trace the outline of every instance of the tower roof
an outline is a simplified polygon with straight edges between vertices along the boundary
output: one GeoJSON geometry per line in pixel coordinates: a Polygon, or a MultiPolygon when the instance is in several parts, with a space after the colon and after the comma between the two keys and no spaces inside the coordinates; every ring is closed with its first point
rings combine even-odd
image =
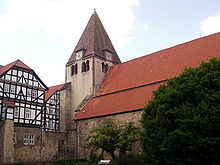
{"type": "Polygon", "coordinates": [[[101,58],[105,58],[104,52],[105,50],[111,52],[112,54],[112,62],[115,63],[121,63],[121,62],[112,44],[110,39],[103,26],[95,10],[89,20],[89,21],[74,50],[71,56],[66,65],[69,65],[76,61],[76,53],[81,50],[84,50],[84,57],[95,56],[97,56],[101,58]]]}

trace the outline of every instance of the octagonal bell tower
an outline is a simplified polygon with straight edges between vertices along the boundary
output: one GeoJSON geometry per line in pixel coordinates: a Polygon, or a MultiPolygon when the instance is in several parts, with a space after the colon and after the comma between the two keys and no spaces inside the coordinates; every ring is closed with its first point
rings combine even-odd
{"type": "Polygon", "coordinates": [[[114,65],[121,63],[121,62],[100,20],[95,10],[94,11],[87,25],[76,46],[73,52],[66,65],[66,82],[71,82],[71,113],[72,117],[82,108],[89,98],[91,98],[96,92],[99,88],[109,68],[114,65]]]}

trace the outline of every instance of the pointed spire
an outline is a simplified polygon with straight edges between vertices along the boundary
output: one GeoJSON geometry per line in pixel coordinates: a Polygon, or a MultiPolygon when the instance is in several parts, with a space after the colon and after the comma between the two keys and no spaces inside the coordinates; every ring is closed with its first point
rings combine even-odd
{"type": "Polygon", "coordinates": [[[105,59],[104,50],[110,51],[112,54],[112,62],[116,64],[121,62],[112,44],[110,39],[103,26],[97,14],[95,8],[94,11],[86,27],[77,44],[70,58],[67,63],[67,65],[69,65],[76,61],[76,53],[81,50],[84,50],[84,57],[91,56],[97,56],[105,59]]]}

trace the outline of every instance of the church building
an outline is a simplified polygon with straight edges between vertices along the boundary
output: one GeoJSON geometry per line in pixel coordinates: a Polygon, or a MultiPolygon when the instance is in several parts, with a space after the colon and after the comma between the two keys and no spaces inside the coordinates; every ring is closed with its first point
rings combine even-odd
{"type": "Polygon", "coordinates": [[[138,124],[141,118],[142,110],[152,96],[152,91],[156,90],[160,85],[166,83],[167,79],[175,77],[182,73],[186,67],[198,67],[202,61],[206,62],[211,58],[215,57],[220,58],[220,32],[194,40],[135,59],[122,63],[115,49],[96,12],[94,11],[65,67],[65,83],[48,88],[38,76],[35,71],[21,61],[17,60],[4,66],[0,65],[0,146],[0,163],[25,162],[48,160],[69,156],[80,158],[88,158],[89,152],[83,147],[86,143],[86,137],[91,130],[104,122],[107,117],[112,117],[118,125],[133,121],[138,124]]]}

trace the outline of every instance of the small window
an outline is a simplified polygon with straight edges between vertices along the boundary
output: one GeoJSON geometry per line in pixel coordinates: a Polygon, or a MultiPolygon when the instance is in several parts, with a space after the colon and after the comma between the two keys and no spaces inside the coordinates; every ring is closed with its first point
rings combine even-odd
{"type": "Polygon", "coordinates": [[[24,145],[28,145],[29,143],[29,134],[24,134],[24,145]]]}
{"type": "Polygon", "coordinates": [[[35,98],[37,97],[37,90],[32,90],[32,97],[35,98]]]}
{"type": "Polygon", "coordinates": [[[105,67],[105,74],[108,70],[108,64],[106,64],[105,67]]]}
{"type": "Polygon", "coordinates": [[[82,64],[82,72],[85,72],[86,70],[86,63],[84,61],[82,64]]]}
{"type": "Polygon", "coordinates": [[[53,121],[51,120],[49,120],[49,128],[52,129],[53,129],[53,121]]]}
{"type": "Polygon", "coordinates": [[[14,144],[17,144],[17,132],[14,132],[13,136],[13,140],[14,144]]]}
{"type": "Polygon", "coordinates": [[[105,65],[103,61],[102,63],[102,71],[103,73],[105,69],[105,65]]]}
{"type": "Polygon", "coordinates": [[[74,70],[75,66],[73,64],[71,67],[71,75],[74,75],[74,70]]]}
{"type": "Polygon", "coordinates": [[[78,69],[78,65],[76,63],[75,65],[75,74],[77,74],[78,69]]]}
{"type": "Polygon", "coordinates": [[[29,134],[25,133],[24,136],[24,145],[34,145],[34,135],[33,134],[29,134]]]}
{"type": "Polygon", "coordinates": [[[11,84],[10,93],[15,93],[15,87],[16,86],[12,85],[11,84]]]}
{"type": "Polygon", "coordinates": [[[15,107],[14,110],[14,117],[17,118],[18,118],[18,107],[15,107]]]}
{"type": "Polygon", "coordinates": [[[5,92],[9,92],[9,84],[5,84],[4,91],[5,92]]]}
{"type": "Polygon", "coordinates": [[[29,134],[29,143],[30,145],[34,145],[34,135],[33,134],[29,134]]]}
{"type": "Polygon", "coordinates": [[[27,89],[27,96],[30,97],[31,95],[31,89],[27,89]]]}
{"type": "Polygon", "coordinates": [[[26,119],[30,119],[30,110],[31,109],[27,108],[25,110],[25,117],[26,119]]]}
{"type": "Polygon", "coordinates": [[[86,63],[86,71],[89,71],[89,60],[87,60],[86,63]]]}
{"type": "Polygon", "coordinates": [[[102,72],[106,73],[108,70],[108,64],[104,64],[104,62],[102,62],[102,72]]]}
{"type": "Polygon", "coordinates": [[[49,105],[49,114],[53,114],[53,105],[49,105]]]}

